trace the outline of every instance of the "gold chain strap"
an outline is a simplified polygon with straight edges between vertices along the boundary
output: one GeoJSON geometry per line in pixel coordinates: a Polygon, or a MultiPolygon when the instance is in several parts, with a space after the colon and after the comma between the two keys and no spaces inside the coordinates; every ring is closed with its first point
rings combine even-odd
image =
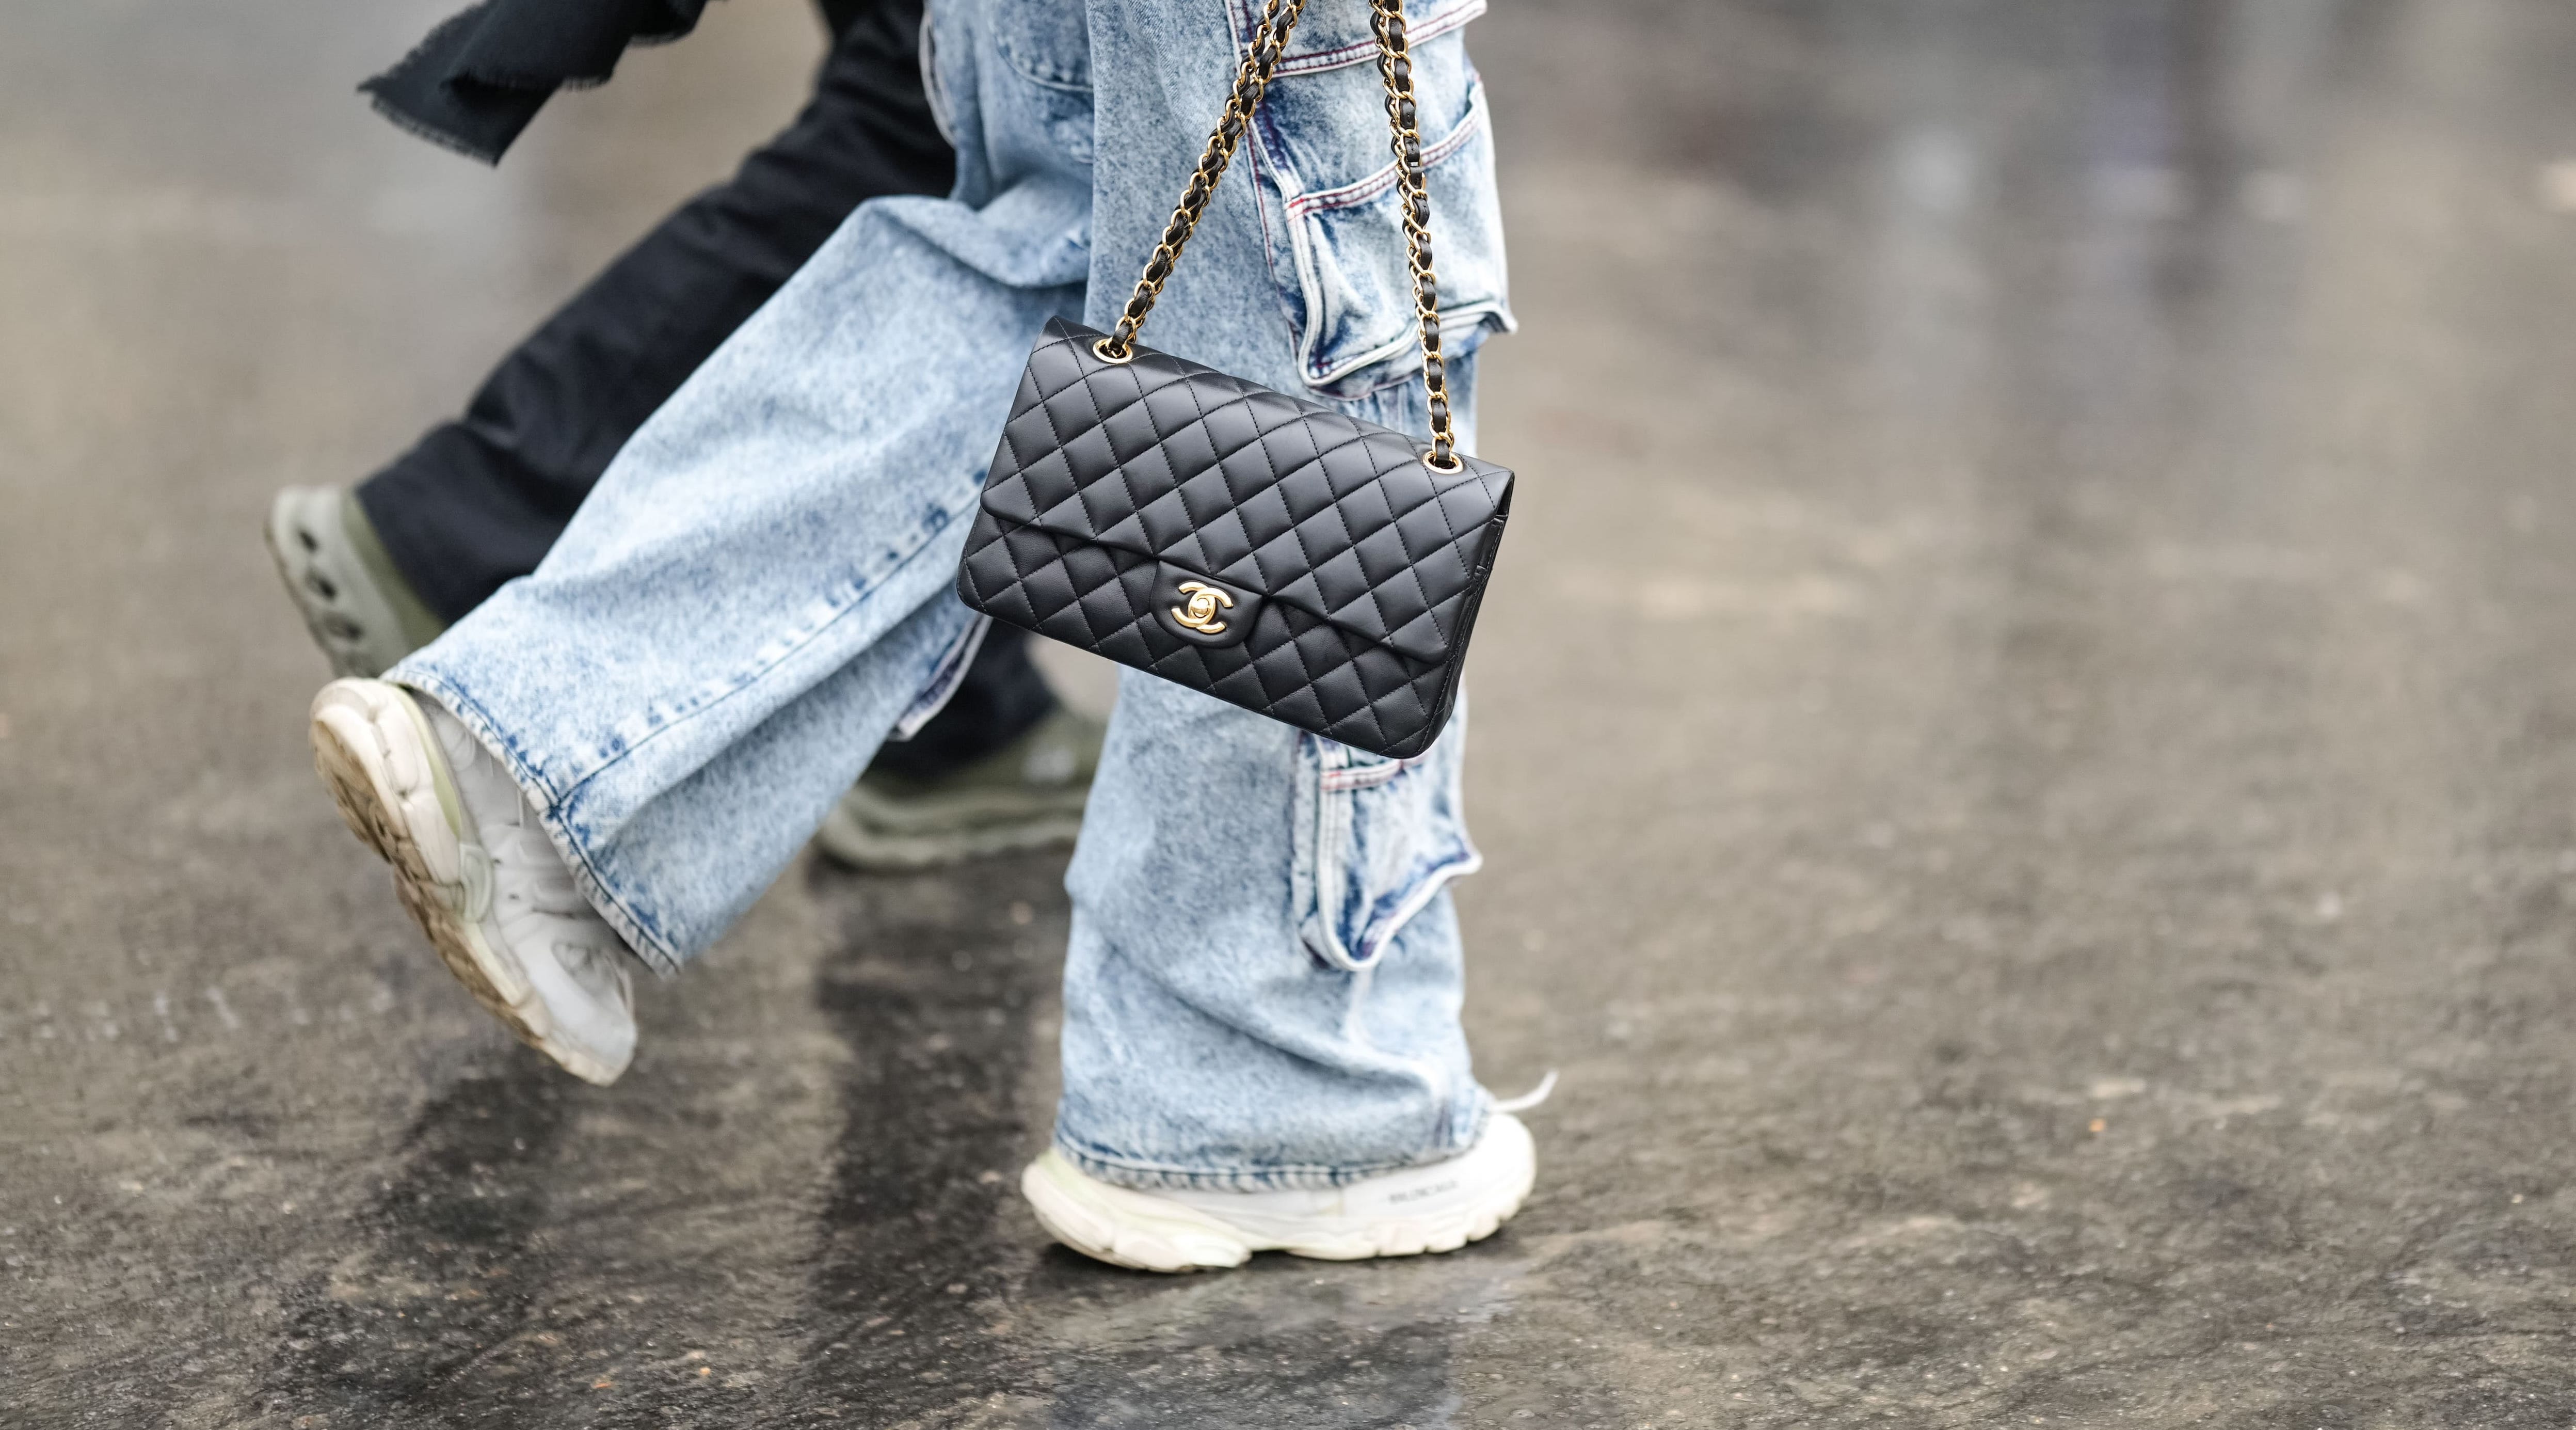
{"type": "MultiPolygon", "coordinates": [[[[1433,448],[1422,460],[1443,474],[1460,470],[1445,379],[1429,223],[1430,211],[1402,0],[1371,0],[1379,69],[1384,80],[1424,362],[1424,375],[1433,448]]],[[[1158,298],[1248,128],[1307,0],[1268,0],[1225,107],[1185,191],[1111,335],[1095,344],[1095,353],[1105,361],[1123,363],[1133,359],[1135,337],[1158,298]]]]}
{"type": "Polygon", "coordinates": [[[1268,0],[1224,109],[1186,189],[1109,339],[1094,346],[1103,359],[1121,363],[1131,359],[1134,336],[1148,315],[1214,193],[1251,119],[1306,0],[1268,0]]]}
{"type": "Polygon", "coordinates": [[[1456,457],[1442,351],[1436,275],[1432,263],[1429,201],[1402,0],[1372,0],[1374,29],[1379,43],[1379,67],[1385,80],[1395,156],[1404,205],[1403,219],[1417,306],[1433,452],[1424,460],[1437,471],[1454,472],[1461,466],[1456,457]]]}

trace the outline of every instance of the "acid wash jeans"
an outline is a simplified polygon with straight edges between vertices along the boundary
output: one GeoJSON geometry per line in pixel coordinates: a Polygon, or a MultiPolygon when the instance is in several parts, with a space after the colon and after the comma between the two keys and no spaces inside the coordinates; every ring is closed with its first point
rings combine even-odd
{"type": "MultiPolygon", "coordinates": [[[[934,0],[924,49],[935,102],[959,152],[953,196],[870,201],[636,433],[545,561],[390,674],[452,710],[511,768],[589,897],[648,963],[668,973],[712,943],[781,872],[881,741],[932,710],[981,629],[951,591],[965,535],[1029,348],[1050,315],[1111,323],[1186,182],[1258,13],[1244,0],[934,0]]],[[[1388,762],[1127,671],[1073,865],[1057,1146],[1090,1174],[1122,1185],[1246,1189],[1327,1185],[1464,1152],[1490,1113],[1462,1035],[1460,935],[1446,885],[1478,864],[1459,811],[1463,714],[1424,757],[1388,762]]],[[[1312,0],[1261,114],[1143,336],[1160,349],[1427,436],[1384,106],[1364,0],[1312,0]]],[[[1411,11],[1453,384],[1465,412],[1477,343],[1509,325],[1486,105],[1459,33],[1484,0],[1420,0],[1411,11]]]]}

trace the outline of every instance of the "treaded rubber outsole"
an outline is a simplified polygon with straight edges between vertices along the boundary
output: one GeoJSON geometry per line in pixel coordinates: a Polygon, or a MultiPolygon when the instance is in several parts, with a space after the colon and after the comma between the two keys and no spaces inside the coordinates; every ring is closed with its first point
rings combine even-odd
{"type": "Polygon", "coordinates": [[[1141,1192],[1096,1182],[1051,1148],[1023,1173],[1022,1190],[1045,1229],[1064,1245],[1095,1259],[1136,1270],[1177,1274],[1237,1266],[1257,1252],[1275,1250],[1310,1259],[1355,1260],[1451,1252],[1492,1235],[1519,1210],[1531,1187],[1526,1179],[1497,1190],[1493,1199],[1438,1218],[1390,1217],[1367,1220],[1337,1237],[1274,1239],[1257,1236],[1191,1208],[1141,1192]]]}
{"type": "MultiPolygon", "coordinates": [[[[463,884],[438,879],[401,810],[410,792],[395,788],[389,752],[376,728],[377,712],[353,708],[354,701],[325,705],[333,687],[326,687],[312,713],[311,736],[317,771],[349,829],[392,868],[397,897],[450,972],[477,1002],[520,1039],[584,1080],[605,1087],[620,1074],[583,1051],[551,1040],[551,1016],[525,975],[504,963],[507,953],[490,948],[477,927],[460,912],[465,899],[463,884]],[[515,980],[523,991],[515,1003],[501,984],[515,980]]],[[[418,722],[423,749],[435,756],[436,744],[416,711],[405,712],[418,722]]]]}

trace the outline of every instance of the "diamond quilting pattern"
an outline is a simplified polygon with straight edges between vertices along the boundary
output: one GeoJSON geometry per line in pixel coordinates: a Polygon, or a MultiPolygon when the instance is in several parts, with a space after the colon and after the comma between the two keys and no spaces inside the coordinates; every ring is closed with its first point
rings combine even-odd
{"type": "Polygon", "coordinates": [[[1425,750],[1447,720],[1469,635],[1508,513],[1512,473],[1468,457],[1466,473],[1442,477],[1422,465],[1415,439],[1141,346],[1131,364],[1108,364],[1091,351],[1101,334],[1057,320],[1039,338],[1003,434],[958,579],[961,599],[980,611],[1369,751],[1403,759],[1425,750]],[[1239,645],[1214,649],[1186,643],[1158,626],[1150,606],[1158,560],[1266,595],[1252,633],[1239,645]]]}

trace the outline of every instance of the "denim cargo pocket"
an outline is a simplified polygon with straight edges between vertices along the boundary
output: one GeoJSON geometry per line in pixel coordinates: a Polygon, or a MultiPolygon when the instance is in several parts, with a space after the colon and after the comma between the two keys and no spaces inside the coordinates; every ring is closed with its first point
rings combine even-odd
{"type": "MultiPolygon", "coordinates": [[[[1324,396],[1348,399],[1416,379],[1417,329],[1383,89],[1365,3],[1339,0],[1311,5],[1261,109],[1253,158],[1271,273],[1298,336],[1301,377],[1324,396]]],[[[1484,8],[1483,0],[1413,0],[1406,8],[1431,199],[1433,250],[1447,352],[1461,356],[1512,325],[1486,97],[1458,31],[1484,8]]],[[[1251,23],[1235,0],[1243,34],[1251,23]]]]}
{"type": "Polygon", "coordinates": [[[1065,0],[993,0],[989,12],[994,29],[994,45],[1006,64],[1023,77],[1043,85],[1086,91],[1092,87],[1086,5],[1065,0]]]}
{"type": "Polygon", "coordinates": [[[1027,101],[1051,140],[1079,163],[1092,163],[1096,144],[1087,7],[1078,0],[993,0],[989,12],[995,50],[1012,72],[1035,88],[1027,101]]]}
{"type": "Polygon", "coordinates": [[[1458,799],[1458,766],[1464,739],[1464,704],[1431,750],[1412,760],[1389,760],[1311,735],[1301,735],[1293,860],[1300,939],[1318,961],[1349,972],[1370,966],[1399,930],[1451,880],[1473,872],[1482,863],[1467,834],[1458,799]]]}

